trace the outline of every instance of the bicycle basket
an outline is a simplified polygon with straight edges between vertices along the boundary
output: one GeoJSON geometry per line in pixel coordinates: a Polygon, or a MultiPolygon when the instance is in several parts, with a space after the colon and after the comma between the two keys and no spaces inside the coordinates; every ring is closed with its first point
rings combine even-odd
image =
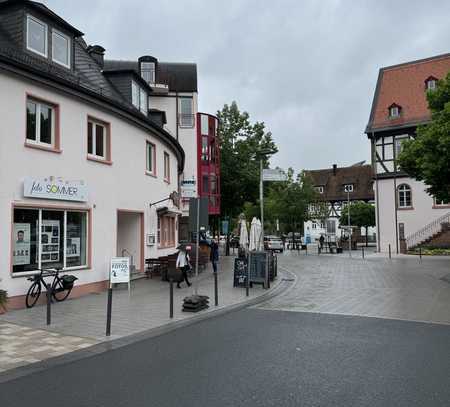
{"type": "Polygon", "coordinates": [[[72,275],[65,275],[61,277],[62,281],[62,282],[64,289],[70,289],[73,287],[74,283],[78,278],[72,275]]]}

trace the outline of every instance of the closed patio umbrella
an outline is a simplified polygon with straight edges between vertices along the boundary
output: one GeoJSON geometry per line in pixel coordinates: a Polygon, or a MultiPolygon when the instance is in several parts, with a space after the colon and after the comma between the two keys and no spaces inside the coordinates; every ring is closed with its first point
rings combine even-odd
{"type": "Polygon", "coordinates": [[[245,219],[242,219],[240,222],[240,230],[239,241],[239,245],[244,248],[247,249],[248,245],[248,234],[247,227],[245,219]]]}
{"type": "Polygon", "coordinates": [[[258,219],[254,217],[252,220],[250,229],[249,250],[251,251],[260,250],[259,246],[261,245],[259,243],[260,239],[260,223],[258,219]]]}

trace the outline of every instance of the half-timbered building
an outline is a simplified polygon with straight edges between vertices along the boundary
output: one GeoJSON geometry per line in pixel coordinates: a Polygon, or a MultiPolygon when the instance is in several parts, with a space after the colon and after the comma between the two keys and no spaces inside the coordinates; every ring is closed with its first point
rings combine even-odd
{"type": "Polygon", "coordinates": [[[425,184],[409,177],[397,166],[397,157],[401,151],[403,141],[415,137],[417,125],[428,123],[431,117],[426,98],[426,93],[435,89],[438,80],[444,78],[450,70],[450,53],[421,60],[401,64],[380,69],[368,125],[365,130],[371,144],[373,173],[375,177],[374,186],[375,191],[378,246],[378,251],[388,251],[390,247],[393,252],[405,252],[428,240],[441,229],[441,223],[450,221],[450,203],[437,201],[427,193],[425,184]]]}

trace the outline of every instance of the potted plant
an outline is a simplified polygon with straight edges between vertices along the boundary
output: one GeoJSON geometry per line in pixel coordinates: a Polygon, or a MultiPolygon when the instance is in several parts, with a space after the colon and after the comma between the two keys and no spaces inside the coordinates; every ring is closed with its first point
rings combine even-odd
{"type": "MultiPolygon", "coordinates": [[[[8,291],[0,289],[0,314],[6,312],[6,305],[8,301],[8,297],[7,292],[8,291]]],[[[0,283],[2,280],[3,279],[0,279],[0,283]]]]}

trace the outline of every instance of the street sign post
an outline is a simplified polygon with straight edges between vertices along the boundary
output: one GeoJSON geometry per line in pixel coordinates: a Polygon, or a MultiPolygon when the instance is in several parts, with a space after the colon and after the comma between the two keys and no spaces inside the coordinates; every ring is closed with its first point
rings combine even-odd
{"type": "Polygon", "coordinates": [[[278,169],[263,169],[262,174],[263,181],[284,181],[288,180],[286,175],[282,170],[278,169]]]}

